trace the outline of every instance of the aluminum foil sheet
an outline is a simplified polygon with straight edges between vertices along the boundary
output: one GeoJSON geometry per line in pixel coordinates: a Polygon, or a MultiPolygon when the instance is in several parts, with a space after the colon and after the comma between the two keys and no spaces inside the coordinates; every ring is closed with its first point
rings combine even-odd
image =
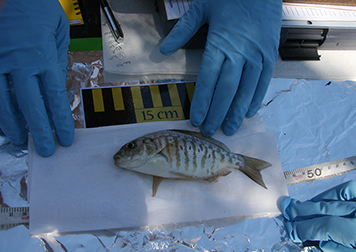
{"type": "MultiPolygon", "coordinates": [[[[201,223],[194,223],[190,225],[144,227],[132,230],[111,230],[89,233],[63,234],[46,234],[30,237],[26,226],[21,225],[8,230],[0,230],[0,251],[145,251],[167,251],[171,252],[186,251],[285,251],[289,252],[302,251],[318,251],[317,248],[311,247],[303,248],[301,244],[295,244],[289,240],[284,229],[283,218],[277,217],[273,218],[261,218],[237,220],[235,224],[226,225],[221,221],[207,224],[201,223]]],[[[315,95],[311,92],[315,83],[301,80],[290,80],[286,79],[272,83],[260,112],[262,120],[267,129],[274,131],[284,171],[290,169],[294,162],[284,149],[290,150],[295,140],[299,144],[298,140],[284,137],[297,129],[301,132],[311,132],[309,126],[289,126],[294,122],[298,124],[298,120],[292,119],[300,117],[300,110],[290,111],[283,117],[277,106],[272,107],[280,101],[290,101],[290,93],[304,100],[301,104],[307,107],[311,104],[321,105],[317,103],[328,98],[350,100],[355,94],[356,84],[351,82],[345,83],[332,83],[335,89],[331,92],[320,95],[315,95]],[[340,93],[335,92],[339,86],[340,93]],[[289,122],[285,117],[289,118],[289,122]]],[[[0,203],[2,207],[11,207],[28,206],[27,198],[27,145],[15,146],[0,132],[0,203]]],[[[77,128],[83,127],[83,114],[80,99],[80,88],[114,85],[124,85],[128,83],[103,83],[103,69],[101,52],[74,52],[69,54],[68,88],[75,124],[77,128]]],[[[314,188],[323,183],[313,182],[307,185],[297,185],[289,187],[291,196],[312,197],[310,188],[314,188]],[[298,188],[306,187],[304,191],[298,188]]],[[[316,159],[301,158],[305,161],[299,164],[306,164],[310,162],[328,161],[332,157],[322,152],[316,159]]],[[[319,138],[320,134],[312,132],[308,139],[319,138]]],[[[328,147],[333,150],[333,141],[327,140],[328,147]]],[[[356,179],[356,174],[347,174],[347,178],[356,179]]],[[[353,134],[356,119],[349,131],[353,134]]],[[[308,143],[304,143],[300,148],[309,148],[308,143]]],[[[340,181],[344,180],[346,176],[339,176],[340,181]]],[[[334,137],[331,133],[323,138],[334,137]]],[[[356,137],[346,134],[342,137],[356,137]]]]}
{"type": "Polygon", "coordinates": [[[70,99],[71,108],[76,128],[83,128],[84,126],[83,112],[81,103],[80,90],[81,88],[90,87],[98,87],[104,83],[103,75],[102,52],[100,51],[87,51],[85,52],[68,52],[68,64],[67,81],[68,85],[67,88],[70,99]]]}
{"type": "Polygon", "coordinates": [[[102,51],[81,51],[77,52],[68,52],[68,66],[67,79],[68,87],[67,85],[68,94],[70,99],[70,103],[76,128],[83,128],[84,126],[83,112],[82,107],[80,93],[81,88],[99,87],[106,86],[112,86],[131,85],[148,84],[156,82],[157,80],[153,80],[146,76],[144,76],[138,80],[127,80],[123,81],[109,82],[104,82],[104,71],[102,55],[102,51]]]}

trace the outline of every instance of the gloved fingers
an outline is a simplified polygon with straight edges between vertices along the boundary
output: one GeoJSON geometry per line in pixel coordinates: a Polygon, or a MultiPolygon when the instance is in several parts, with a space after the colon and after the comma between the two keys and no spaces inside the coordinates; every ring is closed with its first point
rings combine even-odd
{"type": "Polygon", "coordinates": [[[242,72],[244,68],[245,60],[241,57],[236,57],[235,59],[227,58],[224,63],[219,77],[208,113],[205,120],[202,125],[201,131],[204,136],[210,137],[219,129],[223,122],[229,110],[236,93],[239,87],[239,84],[241,77],[242,72]]]}
{"type": "Polygon", "coordinates": [[[355,252],[355,248],[350,248],[332,241],[328,241],[324,242],[320,242],[319,246],[322,250],[324,252],[336,252],[334,251],[343,252],[355,252]]]}
{"type": "Polygon", "coordinates": [[[243,70],[239,86],[236,94],[231,105],[224,122],[222,126],[223,132],[227,135],[232,135],[238,130],[242,123],[250,106],[253,95],[254,95],[261,71],[261,67],[253,64],[246,64],[243,70]]]}
{"type": "Polygon", "coordinates": [[[356,230],[356,219],[352,218],[345,218],[333,216],[325,216],[323,217],[307,220],[291,222],[286,222],[286,228],[289,236],[292,240],[297,242],[308,241],[319,241],[324,242],[331,241],[349,248],[356,248],[356,240],[355,236],[356,230]]]}
{"type": "Polygon", "coordinates": [[[40,155],[44,156],[48,156],[52,154],[55,146],[54,139],[52,131],[47,114],[44,102],[42,98],[39,85],[37,76],[29,71],[23,70],[18,70],[11,73],[11,76],[17,99],[18,103],[23,115],[29,126],[29,130],[32,134],[37,151],[40,155]]]}
{"type": "Polygon", "coordinates": [[[69,146],[73,143],[74,137],[74,123],[69,102],[68,96],[65,85],[65,77],[60,70],[58,65],[54,65],[45,71],[40,75],[43,92],[46,102],[47,107],[50,112],[51,117],[54,127],[57,138],[59,142],[62,146],[69,146]]]}
{"type": "Polygon", "coordinates": [[[67,54],[70,41],[69,22],[64,11],[61,6],[59,2],[60,1],[54,1],[54,3],[52,3],[57,5],[57,6],[60,17],[59,20],[59,24],[56,31],[55,37],[57,48],[58,59],[59,63],[61,66],[63,73],[66,73],[68,62],[68,54],[67,54]]]}
{"type": "Polygon", "coordinates": [[[27,131],[25,127],[25,124],[23,120],[21,112],[18,108],[18,106],[15,100],[15,96],[11,94],[11,89],[9,84],[7,75],[3,74],[0,74],[0,127],[5,135],[15,144],[23,144],[27,139],[27,131]]]}
{"type": "Polygon", "coordinates": [[[218,80],[221,68],[225,59],[225,57],[218,48],[211,44],[207,43],[203,54],[201,66],[198,76],[193,97],[191,105],[190,114],[190,120],[193,126],[197,127],[201,125],[204,121],[209,110],[214,93],[215,87],[218,80]]]}
{"type": "Polygon", "coordinates": [[[281,209],[283,214],[286,219],[290,221],[294,221],[310,219],[322,216],[339,216],[347,218],[354,218],[356,215],[356,201],[326,201],[314,202],[310,201],[302,202],[296,200],[288,197],[281,202],[281,209]]]}
{"type": "Polygon", "coordinates": [[[247,119],[252,117],[257,113],[261,106],[261,104],[264,98],[266,93],[273,74],[275,63],[276,62],[267,62],[263,64],[263,69],[262,71],[252,100],[249,108],[246,115],[247,119]]]}
{"type": "Polygon", "coordinates": [[[165,55],[169,55],[175,52],[186,44],[206,21],[204,7],[201,1],[193,1],[189,8],[176,24],[160,45],[160,52],[165,55]]]}
{"type": "Polygon", "coordinates": [[[320,201],[337,200],[350,201],[355,201],[356,199],[356,181],[350,181],[345,183],[344,183],[334,187],[318,195],[311,199],[311,201],[315,202],[320,201]]]}

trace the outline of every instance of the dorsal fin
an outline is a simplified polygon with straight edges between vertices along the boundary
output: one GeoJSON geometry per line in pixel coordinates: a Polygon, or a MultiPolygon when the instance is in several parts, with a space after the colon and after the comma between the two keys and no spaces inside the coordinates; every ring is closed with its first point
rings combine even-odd
{"type": "Polygon", "coordinates": [[[230,149],[223,143],[215,139],[208,137],[206,137],[200,132],[191,131],[187,130],[173,129],[168,131],[173,131],[178,132],[184,134],[185,134],[196,137],[211,143],[218,146],[226,151],[230,152],[230,149]]]}

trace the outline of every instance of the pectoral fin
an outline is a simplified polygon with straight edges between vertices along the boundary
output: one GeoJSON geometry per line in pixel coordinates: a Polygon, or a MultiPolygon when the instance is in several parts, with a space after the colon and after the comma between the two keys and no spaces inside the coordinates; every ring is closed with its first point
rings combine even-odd
{"type": "Polygon", "coordinates": [[[152,194],[152,198],[153,197],[156,195],[157,191],[158,188],[163,179],[162,177],[153,176],[152,194]]]}

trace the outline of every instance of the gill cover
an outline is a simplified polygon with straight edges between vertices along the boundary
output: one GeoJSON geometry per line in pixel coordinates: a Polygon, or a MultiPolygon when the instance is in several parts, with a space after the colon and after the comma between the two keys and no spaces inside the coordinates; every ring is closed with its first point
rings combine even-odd
{"type": "Polygon", "coordinates": [[[114,156],[115,164],[121,168],[130,169],[135,169],[140,167],[144,165],[152,159],[160,150],[157,149],[154,140],[150,138],[138,138],[124,145],[114,156]]]}

